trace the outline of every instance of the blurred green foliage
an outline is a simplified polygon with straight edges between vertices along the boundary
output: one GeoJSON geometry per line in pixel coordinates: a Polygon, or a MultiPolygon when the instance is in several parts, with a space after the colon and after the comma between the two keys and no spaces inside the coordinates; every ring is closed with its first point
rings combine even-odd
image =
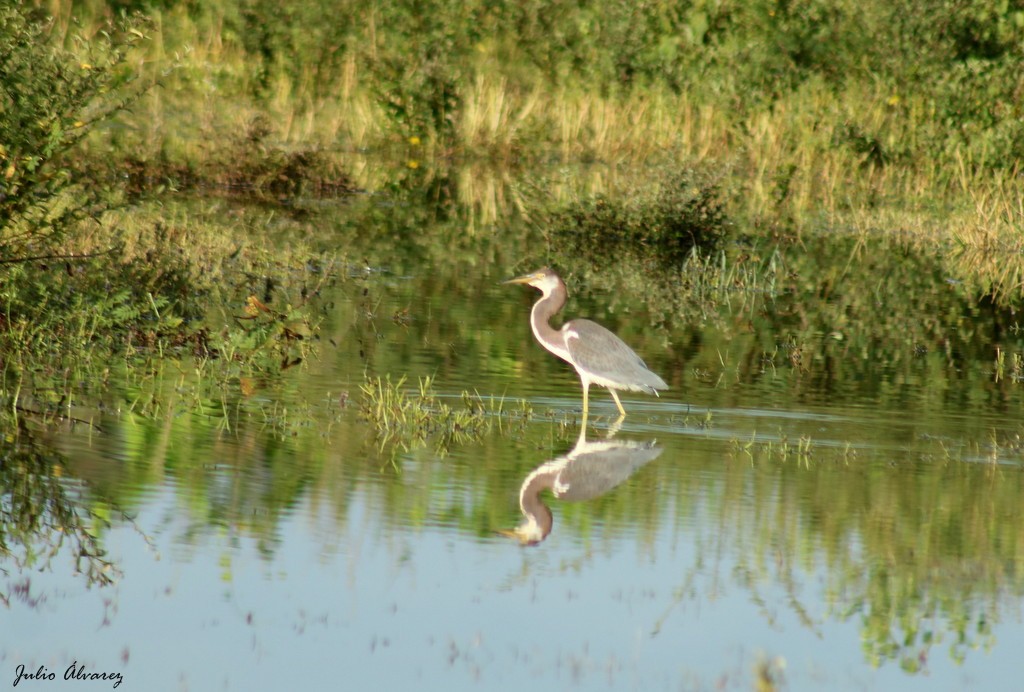
{"type": "Polygon", "coordinates": [[[468,85],[470,73],[468,58],[482,37],[482,27],[477,21],[484,7],[475,3],[450,3],[443,0],[398,0],[375,5],[369,14],[379,32],[379,39],[365,58],[373,81],[372,90],[399,131],[406,137],[431,135],[445,142],[453,142],[455,137],[455,117],[462,103],[462,91],[468,85]]]}
{"type": "Polygon", "coordinates": [[[80,141],[98,124],[127,107],[139,94],[127,86],[137,74],[126,68],[127,55],[132,46],[144,38],[145,21],[136,17],[106,26],[104,31],[93,37],[74,36],[77,49],[74,53],[56,44],[49,34],[53,22],[17,3],[0,10],[0,175],[0,262],[7,264],[59,252],[61,241],[81,220],[96,217],[115,203],[118,195],[100,181],[83,176],[71,154],[80,141]]]}
{"type": "MultiPolygon", "coordinates": [[[[874,0],[756,0],[750,3],[721,0],[598,2],[592,0],[425,2],[402,0],[283,3],[255,0],[174,3],[161,0],[122,2],[90,0],[68,10],[88,20],[128,8],[159,16],[167,52],[188,50],[197,33],[218,46],[207,59],[225,61],[212,74],[223,99],[240,90],[259,103],[288,97],[298,112],[309,111],[352,87],[353,79],[372,92],[396,133],[459,144],[455,121],[468,90],[478,76],[501,77],[513,91],[562,89],[605,96],[640,90],[688,95],[695,103],[714,103],[733,112],[737,124],[804,87],[821,92],[889,91],[891,108],[921,132],[919,155],[944,156],[961,146],[976,160],[999,166],[1013,166],[1022,156],[1021,91],[1024,86],[1024,5],[1018,0],[935,0],[907,5],[874,0]]],[[[886,141],[888,132],[875,132],[876,141],[886,141]]]]}
{"type": "Polygon", "coordinates": [[[642,189],[613,196],[600,195],[560,205],[548,213],[540,222],[558,253],[568,258],[587,258],[595,266],[606,266],[628,253],[648,258],[664,269],[679,267],[692,252],[711,254],[719,247],[729,227],[717,181],[709,171],[686,167],[663,172],[659,179],[649,182],[642,189]]]}

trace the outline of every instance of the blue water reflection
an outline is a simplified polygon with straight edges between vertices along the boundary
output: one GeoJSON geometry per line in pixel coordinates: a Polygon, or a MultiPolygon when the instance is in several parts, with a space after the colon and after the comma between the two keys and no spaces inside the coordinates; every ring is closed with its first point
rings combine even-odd
{"type": "Polygon", "coordinates": [[[926,662],[930,675],[909,677],[893,666],[871,669],[861,663],[858,618],[838,619],[825,604],[826,565],[804,564],[796,583],[785,587],[768,579],[748,580],[728,546],[716,545],[714,521],[698,497],[681,497],[665,506],[659,530],[647,537],[631,530],[597,531],[586,540],[568,531],[554,531],[540,550],[523,550],[501,537],[485,540],[441,527],[397,528],[381,521],[366,492],[356,494],[342,523],[323,499],[310,494],[281,522],[279,546],[269,555],[255,539],[212,530],[197,538],[183,515],[173,485],[146,499],[135,522],[151,529],[152,547],[128,526],[115,527],[106,538],[112,555],[125,571],[119,585],[101,592],[90,591],[56,573],[34,575],[32,588],[44,599],[35,605],[15,601],[8,612],[1,653],[11,676],[17,663],[60,671],[75,660],[93,669],[122,671],[125,689],[281,689],[300,681],[306,689],[334,689],[339,686],[432,687],[441,681],[451,689],[624,689],[750,689],[756,660],[780,666],[790,689],[924,689],[997,688],[1020,673],[1017,653],[1024,644],[1019,614],[993,626],[994,648],[973,653],[962,667],[938,651],[926,662]],[[680,513],[677,503],[698,504],[680,513]]]}

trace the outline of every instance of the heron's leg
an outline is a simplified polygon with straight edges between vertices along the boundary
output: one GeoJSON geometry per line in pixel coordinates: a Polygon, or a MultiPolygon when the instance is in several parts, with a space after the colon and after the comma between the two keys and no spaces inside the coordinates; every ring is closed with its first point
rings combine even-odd
{"type": "Polygon", "coordinates": [[[589,382],[585,380],[581,380],[583,392],[583,410],[581,427],[585,428],[588,415],[588,400],[589,382]]]}
{"type": "Polygon", "coordinates": [[[609,391],[615,402],[618,408],[620,413],[620,417],[624,417],[626,414],[625,410],[623,407],[615,389],[609,388],[608,392],[609,391]]]}
{"type": "Polygon", "coordinates": [[[577,447],[586,443],[586,425],[581,425],[579,435],[576,445],[577,447]]]}
{"type": "Polygon", "coordinates": [[[625,418],[625,416],[620,415],[617,419],[610,424],[606,435],[606,439],[612,439],[617,433],[621,428],[623,422],[625,418]]]}

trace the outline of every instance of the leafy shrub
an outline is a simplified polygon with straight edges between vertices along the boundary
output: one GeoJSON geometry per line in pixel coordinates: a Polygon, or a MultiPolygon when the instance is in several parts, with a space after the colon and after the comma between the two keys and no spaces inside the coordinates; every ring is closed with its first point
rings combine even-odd
{"type": "Polygon", "coordinates": [[[119,201],[118,190],[109,188],[104,180],[90,177],[76,158],[76,148],[94,127],[128,106],[140,92],[127,87],[134,78],[126,63],[129,49],[144,37],[145,22],[139,18],[126,19],[87,39],[82,34],[70,37],[74,50],[65,49],[50,32],[54,23],[19,2],[0,10],[0,260],[0,332],[6,345],[48,355],[77,352],[95,340],[113,332],[132,333],[159,323],[162,328],[181,322],[165,310],[174,301],[160,294],[169,287],[179,295],[186,289],[177,270],[163,271],[141,258],[123,265],[117,244],[97,249],[85,230],[87,220],[97,219],[119,201]]]}
{"type": "Polygon", "coordinates": [[[74,224],[97,215],[110,206],[114,196],[98,181],[80,179],[70,154],[95,125],[126,107],[136,94],[124,90],[132,75],[125,65],[128,49],[144,37],[142,19],[127,19],[92,38],[74,37],[75,53],[59,46],[47,35],[52,23],[19,3],[0,9],[0,262],[7,263],[53,254],[74,224]]]}

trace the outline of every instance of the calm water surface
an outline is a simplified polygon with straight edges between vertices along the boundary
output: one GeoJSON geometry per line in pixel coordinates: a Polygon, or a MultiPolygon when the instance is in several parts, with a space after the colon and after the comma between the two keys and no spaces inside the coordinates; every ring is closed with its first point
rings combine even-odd
{"type": "MultiPolygon", "coordinates": [[[[0,636],[0,685],[14,683],[18,666],[55,673],[56,681],[21,680],[18,690],[108,689],[112,681],[63,681],[68,666],[123,675],[122,690],[427,689],[751,689],[765,675],[784,689],[1018,689],[1024,648],[1024,479],[1020,436],[1023,384],[994,376],[994,338],[1010,351],[1022,345],[987,328],[992,318],[963,315],[951,297],[944,325],[952,335],[923,347],[910,325],[862,341],[854,329],[795,328],[788,320],[800,292],[755,309],[722,304],[719,320],[682,315],[655,329],[652,307],[630,289],[579,291],[566,313],[594,317],[625,336],[672,388],[661,398],[625,396],[629,416],[611,440],[655,450],[597,496],[568,503],[543,493],[554,519],[547,539],[526,548],[502,533],[520,524],[519,486],[542,463],[564,461],[577,442],[580,393],[574,373],[534,343],[526,320],[533,292],[497,283],[522,267],[499,261],[448,270],[410,258],[390,266],[383,256],[368,259],[382,270],[337,282],[326,293],[319,357],[261,382],[234,385],[226,400],[247,399],[246,414],[232,419],[215,400],[199,413],[191,403],[199,379],[191,362],[167,362],[144,381],[130,378],[99,405],[77,413],[100,424],[36,433],[34,455],[64,465],[57,491],[36,489],[42,500],[89,508],[91,529],[108,553],[113,585],[89,585],[69,540],[51,560],[4,564],[0,580],[9,602],[0,636]],[[507,415],[483,438],[440,447],[434,439],[408,450],[379,448],[372,426],[358,415],[364,375],[430,377],[443,400],[458,406],[466,389],[515,413],[526,399],[532,416],[507,415]],[[144,389],[154,404],[146,411],[136,402],[144,389]]],[[[589,442],[606,440],[615,406],[602,389],[594,389],[589,442]]]]}

